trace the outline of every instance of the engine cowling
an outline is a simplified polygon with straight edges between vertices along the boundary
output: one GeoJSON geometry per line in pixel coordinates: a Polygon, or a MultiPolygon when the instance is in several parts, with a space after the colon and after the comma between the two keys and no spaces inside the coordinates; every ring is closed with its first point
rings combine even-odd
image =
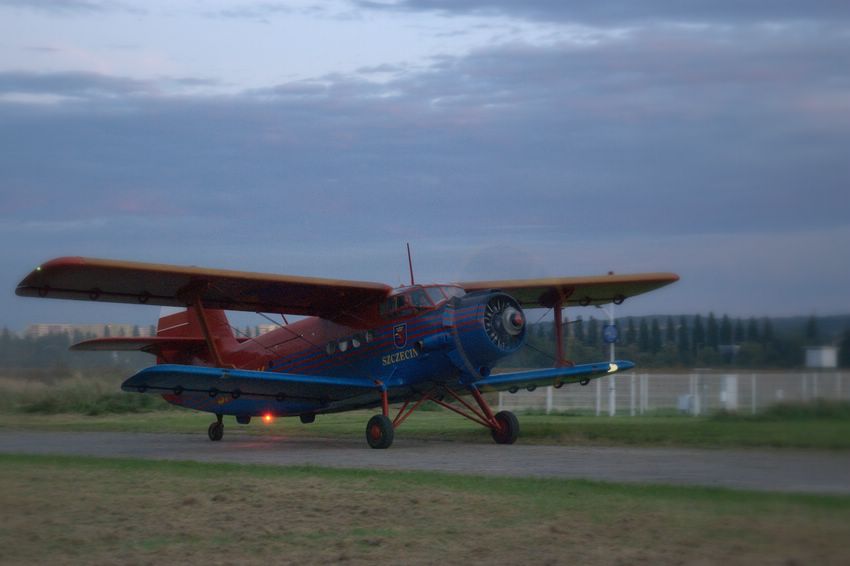
{"type": "Polygon", "coordinates": [[[522,308],[516,300],[508,294],[497,291],[470,294],[456,300],[452,308],[453,322],[457,357],[456,366],[469,373],[486,374],[497,360],[516,351],[524,344],[527,324],[522,308]]]}

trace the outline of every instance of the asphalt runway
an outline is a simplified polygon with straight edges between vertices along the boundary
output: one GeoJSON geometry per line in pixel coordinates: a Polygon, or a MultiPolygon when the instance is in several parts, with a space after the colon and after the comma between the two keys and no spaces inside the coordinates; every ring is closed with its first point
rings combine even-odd
{"type": "Polygon", "coordinates": [[[55,454],[281,465],[311,465],[333,467],[398,470],[421,470],[493,476],[575,478],[622,482],[693,485],[772,491],[850,494],[850,454],[843,452],[768,450],[722,450],[659,448],[544,446],[518,444],[510,446],[486,444],[409,440],[399,437],[389,450],[370,450],[363,439],[310,439],[279,436],[257,436],[235,433],[231,429],[222,442],[210,442],[205,435],[183,434],[99,433],[0,431],[0,453],[55,454]]]}

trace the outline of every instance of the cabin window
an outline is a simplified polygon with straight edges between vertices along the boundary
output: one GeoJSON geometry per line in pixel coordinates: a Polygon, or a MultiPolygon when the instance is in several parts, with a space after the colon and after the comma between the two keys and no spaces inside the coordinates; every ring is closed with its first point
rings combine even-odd
{"type": "Polygon", "coordinates": [[[326,354],[331,355],[335,353],[337,349],[337,343],[333,341],[327,343],[326,348],[326,354]]]}

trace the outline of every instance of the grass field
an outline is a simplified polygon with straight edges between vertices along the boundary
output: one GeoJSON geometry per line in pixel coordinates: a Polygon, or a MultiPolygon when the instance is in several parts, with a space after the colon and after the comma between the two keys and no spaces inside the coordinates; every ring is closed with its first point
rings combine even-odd
{"type": "MultiPolygon", "coordinates": [[[[0,564],[344,563],[639,564],[850,564],[850,497],[773,494],[702,488],[611,484],[583,481],[489,478],[415,472],[383,472],[67,457],[0,455],[0,564]]],[[[606,417],[522,414],[520,443],[721,447],[761,446],[844,450],[850,448],[850,408],[841,404],[803,407],[782,407],[754,418],[723,415],[695,418],[678,416],[606,417]]],[[[212,415],[171,408],[155,397],[120,393],[112,385],[73,381],[55,386],[0,383],[0,429],[205,433],[212,415]]],[[[362,438],[369,411],[319,416],[314,424],[304,425],[296,419],[278,419],[272,424],[237,425],[232,417],[226,420],[227,433],[362,438]]],[[[396,436],[450,442],[493,442],[486,430],[442,409],[417,412],[399,428],[396,436]]]]}
{"type": "MultiPolygon", "coordinates": [[[[681,416],[677,414],[609,417],[566,415],[520,414],[520,443],[546,444],[720,447],[763,447],[850,450],[850,403],[821,403],[804,406],[778,406],[758,416],[719,415],[698,417],[681,416]]],[[[115,382],[75,379],[52,385],[0,379],[0,429],[198,433],[205,434],[212,415],[172,407],[156,396],[122,393],[115,382]]],[[[314,424],[302,425],[297,418],[278,419],[272,426],[257,421],[247,426],[237,425],[231,417],[226,419],[227,435],[236,430],[241,434],[285,434],[297,436],[324,436],[361,437],[371,411],[357,411],[334,415],[320,415],[314,424]]],[[[417,412],[398,429],[396,437],[471,442],[492,442],[488,431],[448,411],[437,409],[417,412]]]]}
{"type": "Polygon", "coordinates": [[[0,456],[0,542],[3,564],[198,563],[335,563],[648,564],[846,564],[850,556],[850,498],[752,493],[703,488],[631,486],[575,481],[487,478],[426,473],[381,472],[64,457],[12,456],[0,456]]]}

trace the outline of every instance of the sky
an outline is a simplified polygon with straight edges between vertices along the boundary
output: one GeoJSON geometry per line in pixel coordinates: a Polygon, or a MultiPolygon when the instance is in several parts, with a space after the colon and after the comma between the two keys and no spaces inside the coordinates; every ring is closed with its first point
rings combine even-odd
{"type": "Polygon", "coordinates": [[[680,283],[624,303],[619,315],[701,313],[766,316],[850,313],[850,5],[844,1],[739,0],[555,1],[455,0],[199,1],[0,0],[0,289],[0,324],[17,330],[33,322],[154,322],[155,308],[16,298],[13,287],[35,266],[54,256],[75,255],[384,282],[395,285],[408,281],[405,242],[412,244],[417,281],[438,281],[668,271],[680,274],[680,283]]]}

